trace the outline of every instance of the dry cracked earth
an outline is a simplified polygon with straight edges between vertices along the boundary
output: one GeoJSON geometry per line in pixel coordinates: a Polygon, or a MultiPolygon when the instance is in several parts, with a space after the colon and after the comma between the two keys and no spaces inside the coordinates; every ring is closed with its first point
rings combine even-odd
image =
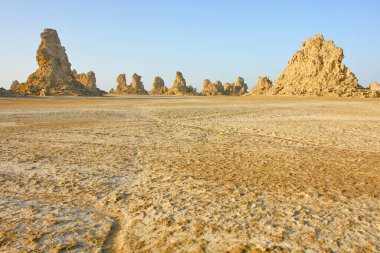
{"type": "Polygon", "coordinates": [[[334,252],[380,252],[380,100],[280,97],[142,97],[0,99],[0,252],[334,252]]]}

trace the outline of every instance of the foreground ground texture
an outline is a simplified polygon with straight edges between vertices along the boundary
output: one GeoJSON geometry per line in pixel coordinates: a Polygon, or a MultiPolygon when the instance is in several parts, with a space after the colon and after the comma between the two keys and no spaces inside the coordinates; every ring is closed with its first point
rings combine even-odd
{"type": "Polygon", "coordinates": [[[0,99],[0,252],[228,252],[258,252],[262,251],[291,252],[380,252],[380,100],[372,100],[266,97],[162,98],[154,97],[112,97],[108,98],[84,98],[0,99]]]}

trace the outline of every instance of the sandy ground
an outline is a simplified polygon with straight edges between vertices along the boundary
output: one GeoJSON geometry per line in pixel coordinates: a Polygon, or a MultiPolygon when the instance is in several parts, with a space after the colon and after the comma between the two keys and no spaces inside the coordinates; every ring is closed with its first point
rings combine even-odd
{"type": "Polygon", "coordinates": [[[380,100],[267,97],[163,98],[131,97],[113,97],[109,98],[85,99],[81,98],[0,99],[0,252],[264,252],[380,252],[380,100]]]}

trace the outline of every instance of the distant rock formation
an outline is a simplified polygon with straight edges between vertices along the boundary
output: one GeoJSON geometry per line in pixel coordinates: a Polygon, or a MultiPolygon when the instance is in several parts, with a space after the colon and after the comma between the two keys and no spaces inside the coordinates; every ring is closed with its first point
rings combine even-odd
{"type": "Polygon", "coordinates": [[[8,90],[2,87],[0,87],[0,97],[6,97],[13,96],[14,94],[8,90]]]}
{"type": "Polygon", "coordinates": [[[126,75],[124,74],[119,74],[116,80],[118,84],[116,88],[113,93],[116,94],[131,94],[131,87],[127,84],[126,75]]]}
{"type": "Polygon", "coordinates": [[[225,83],[223,86],[224,95],[230,95],[232,94],[234,85],[230,83],[225,83]]]}
{"type": "Polygon", "coordinates": [[[161,77],[157,76],[156,76],[153,83],[153,87],[151,91],[149,91],[149,94],[152,95],[165,95],[163,94],[167,93],[168,89],[165,85],[164,81],[161,77]]]}
{"type": "Polygon", "coordinates": [[[372,82],[369,87],[370,90],[373,91],[380,91],[380,84],[376,82],[372,82]]]}
{"type": "Polygon", "coordinates": [[[181,96],[188,95],[197,95],[197,90],[190,85],[188,86],[186,85],[186,81],[183,77],[182,73],[178,71],[176,73],[176,77],[171,88],[170,88],[166,94],[169,95],[177,95],[181,96]]]}
{"type": "Polygon", "coordinates": [[[243,78],[239,76],[237,79],[236,83],[232,84],[228,83],[224,84],[223,89],[224,89],[224,93],[225,95],[236,96],[240,96],[246,94],[248,89],[248,85],[245,83],[243,78]]]}
{"type": "Polygon", "coordinates": [[[251,94],[256,95],[263,95],[267,94],[271,91],[272,87],[273,87],[272,82],[269,78],[265,76],[266,77],[259,77],[258,83],[253,88],[251,92],[251,94]]]}
{"type": "Polygon", "coordinates": [[[131,86],[132,94],[139,95],[147,95],[148,93],[145,89],[143,83],[141,81],[141,76],[140,76],[135,73],[134,73],[132,77],[132,81],[131,86]]]}
{"type": "Polygon", "coordinates": [[[234,95],[240,96],[245,94],[246,92],[247,94],[248,89],[248,85],[245,83],[243,78],[242,77],[238,77],[236,83],[234,85],[234,95]]]}
{"type": "Polygon", "coordinates": [[[380,96],[380,84],[376,82],[372,82],[369,87],[370,93],[369,97],[375,98],[379,98],[380,96]]]}
{"type": "Polygon", "coordinates": [[[203,83],[203,88],[201,92],[201,95],[204,96],[210,96],[223,95],[224,93],[224,91],[222,83],[218,80],[213,84],[209,79],[205,79],[203,83]]]}
{"type": "Polygon", "coordinates": [[[327,95],[348,97],[349,96],[363,96],[366,91],[359,85],[356,77],[342,62],[344,57],[343,50],[335,45],[332,40],[324,40],[323,35],[319,34],[306,40],[302,45],[302,49],[296,52],[281,75],[275,81],[275,85],[272,90],[273,94],[288,95],[314,95],[318,96],[327,95]]]}
{"type": "Polygon", "coordinates": [[[12,83],[11,88],[10,86],[10,90],[15,90],[18,85],[19,87],[20,83],[17,81],[19,80],[14,80],[12,83]]]}
{"type": "Polygon", "coordinates": [[[64,47],[62,46],[56,30],[52,29],[45,29],[41,34],[41,38],[42,40],[37,51],[37,57],[36,57],[39,68],[34,73],[30,75],[25,83],[20,84],[16,84],[12,87],[12,91],[19,94],[34,95],[39,95],[43,94],[48,95],[102,95],[104,92],[96,88],[96,84],[91,82],[92,89],[88,89],[84,84],[76,80],[74,74],[71,70],[71,64],[70,64],[64,47]]]}
{"type": "Polygon", "coordinates": [[[143,83],[141,81],[141,76],[140,76],[135,73],[134,73],[132,77],[132,82],[129,86],[127,83],[126,76],[125,74],[121,74],[117,77],[117,81],[118,85],[117,84],[116,90],[113,91],[113,94],[119,94],[138,95],[146,95],[148,94],[144,87],[143,83]]]}
{"type": "Polygon", "coordinates": [[[91,91],[96,91],[97,87],[96,86],[96,77],[94,72],[92,71],[87,72],[87,74],[83,73],[79,74],[78,75],[75,69],[73,70],[73,74],[76,80],[82,84],[86,88],[91,91]]]}

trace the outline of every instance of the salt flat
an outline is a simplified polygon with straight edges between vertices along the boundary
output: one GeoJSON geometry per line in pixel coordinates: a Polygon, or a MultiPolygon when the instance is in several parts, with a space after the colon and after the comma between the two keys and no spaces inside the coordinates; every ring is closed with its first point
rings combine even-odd
{"type": "Polygon", "coordinates": [[[268,96],[256,97],[156,97],[130,96],[132,97],[0,99],[0,252],[9,252],[248,252],[272,251],[279,252],[294,252],[308,249],[312,252],[379,252],[380,246],[380,100],[268,96]]]}

